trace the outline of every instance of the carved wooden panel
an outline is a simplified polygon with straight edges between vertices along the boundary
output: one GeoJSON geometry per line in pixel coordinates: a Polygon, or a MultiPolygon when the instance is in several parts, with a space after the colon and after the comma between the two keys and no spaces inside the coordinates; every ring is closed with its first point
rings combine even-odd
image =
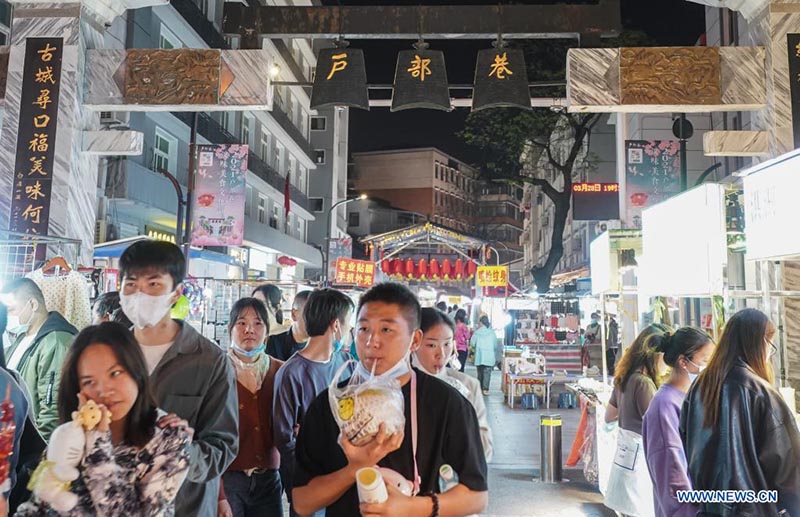
{"type": "Polygon", "coordinates": [[[219,95],[220,73],[220,55],[218,50],[179,49],[175,50],[146,50],[134,49],[128,51],[125,65],[124,96],[126,103],[137,104],[171,105],[188,104],[217,104],[219,95]]]}
{"type": "Polygon", "coordinates": [[[651,48],[621,48],[620,69],[621,103],[625,105],[713,105],[721,103],[720,75],[720,58],[718,49],[713,47],[655,47],[651,48]]]}

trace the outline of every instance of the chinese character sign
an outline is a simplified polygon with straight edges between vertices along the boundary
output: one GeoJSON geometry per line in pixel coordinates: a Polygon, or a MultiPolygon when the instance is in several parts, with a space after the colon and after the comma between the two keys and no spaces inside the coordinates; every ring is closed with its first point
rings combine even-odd
{"type": "Polygon", "coordinates": [[[339,285],[352,285],[366,288],[370,287],[374,284],[375,276],[375,264],[370,261],[366,261],[343,258],[337,258],[335,268],[335,274],[333,283],[339,285]]]}
{"type": "Polygon", "coordinates": [[[531,101],[527,73],[523,51],[519,49],[503,49],[487,49],[479,51],[475,71],[472,111],[496,107],[507,107],[511,106],[531,110],[531,101]]]}
{"type": "Polygon", "coordinates": [[[626,200],[627,212],[624,219],[629,228],[641,228],[641,215],[644,208],[651,206],[667,199],[673,195],[680,192],[680,170],[679,141],[664,141],[652,140],[648,141],[626,141],[626,200]]]}
{"type": "Polygon", "coordinates": [[[573,209],[572,220],[581,221],[615,220],[619,218],[619,185],[615,183],[587,183],[576,183],[572,184],[573,209]]]}
{"type": "Polygon", "coordinates": [[[52,186],[60,83],[62,63],[63,38],[27,38],[23,75],[23,84],[21,97],[13,184],[11,213],[9,229],[15,232],[44,235],[48,233],[52,186]]]}
{"type": "Polygon", "coordinates": [[[328,278],[335,278],[336,272],[336,266],[338,258],[343,258],[350,259],[352,255],[352,238],[348,237],[338,238],[339,239],[332,238],[328,244],[328,278]]]}
{"type": "Polygon", "coordinates": [[[508,285],[509,275],[509,271],[507,266],[478,266],[476,275],[478,287],[505,287],[508,285]]]}
{"type": "Polygon", "coordinates": [[[243,239],[248,145],[197,145],[197,164],[193,202],[192,244],[196,246],[241,246],[243,239]]]}
{"type": "Polygon", "coordinates": [[[321,49],[317,61],[316,73],[311,98],[311,109],[317,109],[332,106],[348,106],[369,110],[369,103],[366,79],[366,71],[363,52],[362,50],[348,48],[332,48],[328,49],[321,49]]]}
{"type": "Polygon", "coordinates": [[[443,52],[439,51],[419,49],[399,52],[397,61],[391,110],[395,111],[404,109],[419,108],[438,109],[447,111],[451,109],[450,97],[443,52]]]}

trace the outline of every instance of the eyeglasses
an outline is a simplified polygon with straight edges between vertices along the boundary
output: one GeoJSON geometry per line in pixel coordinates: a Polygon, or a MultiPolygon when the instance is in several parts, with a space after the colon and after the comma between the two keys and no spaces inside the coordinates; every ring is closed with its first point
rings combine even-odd
{"type": "Polygon", "coordinates": [[[772,341],[768,341],[766,342],[770,345],[770,349],[768,353],[768,359],[770,359],[778,352],[778,348],[772,341]]]}

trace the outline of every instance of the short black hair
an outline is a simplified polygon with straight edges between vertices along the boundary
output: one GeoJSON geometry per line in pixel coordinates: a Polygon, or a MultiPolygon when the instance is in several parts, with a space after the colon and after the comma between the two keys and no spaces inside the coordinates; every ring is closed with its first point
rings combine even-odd
{"type": "Polygon", "coordinates": [[[484,325],[485,327],[490,328],[491,328],[491,324],[489,319],[488,316],[484,315],[480,317],[480,323],[484,325]]]}
{"type": "Polygon", "coordinates": [[[346,318],[354,310],[354,303],[348,296],[338,290],[326,288],[313,291],[310,295],[303,311],[303,317],[305,324],[307,334],[311,337],[322,336],[327,332],[328,328],[335,319],[344,324],[346,318]]]}
{"type": "Polygon", "coordinates": [[[442,301],[441,301],[436,304],[436,308],[441,311],[445,311],[447,310],[447,306],[446,302],[442,301]]]}
{"type": "Polygon", "coordinates": [[[69,349],[65,358],[58,393],[58,412],[61,424],[72,420],[72,413],[78,409],[78,394],[81,390],[78,374],[78,363],[84,351],[92,345],[101,344],[109,346],[114,353],[119,363],[136,382],[138,390],[138,396],[127,417],[124,433],[124,442],[132,446],[142,447],[150,441],[154,435],[157,416],[157,406],[151,392],[149,374],[142,351],[132,333],[118,322],[105,322],[99,325],[86,327],[76,337],[69,349]]]}
{"type": "Polygon", "coordinates": [[[266,325],[266,334],[268,337],[270,331],[269,324],[269,317],[266,307],[262,301],[258,299],[250,297],[240,298],[233,306],[230,313],[228,327],[229,333],[232,331],[237,321],[241,314],[246,308],[250,308],[254,309],[258,317],[266,325]]]}
{"type": "Polygon", "coordinates": [[[399,306],[403,315],[407,322],[412,332],[420,328],[421,318],[421,306],[416,296],[405,286],[401,284],[392,282],[383,282],[375,285],[360,297],[357,313],[360,313],[361,309],[368,303],[373,302],[380,302],[399,306]]]}
{"type": "Polygon", "coordinates": [[[313,291],[314,290],[305,290],[297,293],[294,298],[292,303],[292,307],[293,307],[299,304],[303,304],[307,303],[308,299],[313,291]]]}
{"type": "Polygon", "coordinates": [[[466,311],[463,309],[458,309],[455,314],[454,317],[456,323],[465,323],[465,325],[467,320],[466,317],[466,311]]]}
{"type": "Polygon", "coordinates": [[[2,292],[5,294],[12,294],[20,299],[23,298],[26,300],[32,299],[36,300],[39,305],[42,309],[46,310],[46,304],[44,296],[38,285],[32,280],[28,278],[23,277],[12,280],[4,286],[2,292]]]}
{"type": "Polygon", "coordinates": [[[424,333],[436,326],[443,324],[449,327],[455,333],[455,325],[453,321],[447,314],[440,310],[435,308],[423,308],[421,312],[421,323],[420,327],[423,333],[424,333]]]}
{"type": "Polygon", "coordinates": [[[92,307],[93,312],[102,316],[107,315],[111,316],[116,310],[120,308],[120,295],[118,291],[109,291],[111,292],[104,293],[98,296],[95,300],[92,307]]]}
{"type": "Polygon", "coordinates": [[[130,275],[152,270],[170,275],[173,280],[173,290],[184,281],[186,274],[186,262],[183,253],[179,247],[171,242],[148,239],[132,243],[121,255],[119,261],[120,274],[123,280],[130,275]]]}

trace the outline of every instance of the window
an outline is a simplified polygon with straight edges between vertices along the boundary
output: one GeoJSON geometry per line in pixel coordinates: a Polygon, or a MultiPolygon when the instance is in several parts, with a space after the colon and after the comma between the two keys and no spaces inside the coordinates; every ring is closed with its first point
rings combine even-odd
{"type": "Polygon", "coordinates": [[[250,145],[250,128],[251,122],[253,117],[251,115],[243,114],[241,121],[240,133],[241,139],[241,143],[246,145],[250,145]]]}
{"type": "Polygon", "coordinates": [[[262,224],[266,224],[266,210],[267,200],[264,196],[258,195],[258,211],[257,218],[258,222],[262,224]]]}
{"type": "Polygon", "coordinates": [[[267,164],[269,159],[270,139],[270,135],[266,127],[262,126],[261,128],[260,145],[259,153],[262,160],[267,164]]]}
{"type": "Polygon", "coordinates": [[[321,165],[326,163],[326,150],[317,149],[315,150],[314,151],[314,159],[315,163],[321,165]]]}
{"type": "Polygon", "coordinates": [[[297,183],[298,190],[300,190],[304,195],[306,192],[306,177],[308,172],[306,168],[302,166],[299,166],[298,178],[297,183]]]}
{"type": "Polygon", "coordinates": [[[348,226],[353,227],[361,226],[360,225],[360,213],[358,212],[349,212],[348,226]]]}
{"type": "Polygon", "coordinates": [[[311,131],[325,131],[327,123],[327,118],[323,116],[315,116],[311,118],[311,131]]]}
{"type": "Polygon", "coordinates": [[[272,213],[270,217],[269,225],[274,229],[278,229],[279,220],[279,216],[277,204],[273,204],[272,207],[272,213]]]}
{"type": "Polygon", "coordinates": [[[221,112],[221,124],[224,130],[229,133],[232,133],[232,129],[234,129],[234,124],[236,113],[231,111],[232,112],[221,112]]]}
{"type": "Polygon", "coordinates": [[[322,213],[324,209],[324,205],[323,198],[309,198],[309,204],[312,212],[318,213],[322,213]]]}
{"type": "Polygon", "coordinates": [[[248,217],[252,215],[252,210],[253,188],[249,184],[246,188],[245,207],[245,213],[248,217]]]}
{"type": "Polygon", "coordinates": [[[162,23],[160,27],[159,42],[159,48],[164,49],[168,49],[179,48],[183,46],[179,38],[162,23]]]}
{"type": "Polygon", "coordinates": [[[154,170],[164,170],[169,172],[174,175],[177,168],[176,158],[177,146],[177,139],[167,133],[160,128],[156,127],[155,137],[153,151],[153,166],[154,170]]]}
{"type": "Polygon", "coordinates": [[[294,157],[290,154],[288,155],[287,174],[291,175],[290,180],[296,187],[298,177],[295,173],[295,165],[296,161],[294,157]]]}
{"type": "Polygon", "coordinates": [[[273,157],[273,162],[272,166],[276,171],[280,172],[283,161],[284,147],[280,144],[276,142],[276,151],[273,157]]]}
{"type": "Polygon", "coordinates": [[[206,17],[208,19],[210,18],[209,14],[213,14],[210,9],[212,4],[211,0],[199,0],[199,6],[201,11],[206,17]]]}

